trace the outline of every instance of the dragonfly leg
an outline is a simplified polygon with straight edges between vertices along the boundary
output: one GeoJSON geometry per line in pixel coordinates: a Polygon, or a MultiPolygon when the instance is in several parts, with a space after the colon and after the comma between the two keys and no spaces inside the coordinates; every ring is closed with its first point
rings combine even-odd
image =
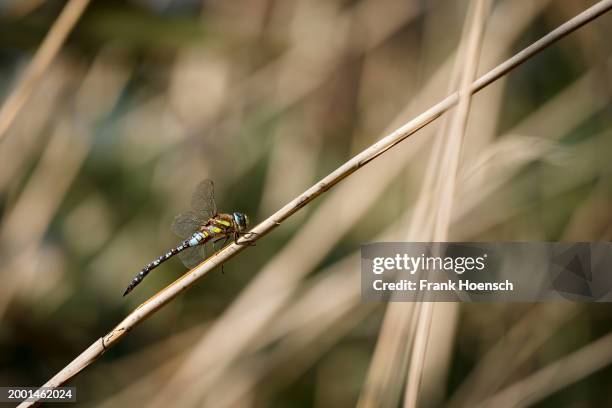
{"type": "MultiPolygon", "coordinates": [[[[224,238],[218,238],[220,239],[213,240],[212,243],[213,251],[213,255],[216,251],[216,249],[215,247],[216,243],[222,239],[224,238]]],[[[222,273],[224,273],[224,266],[222,263],[221,267],[222,265],[222,273]]]]}
{"type": "Polygon", "coordinates": [[[224,241],[220,248],[222,248],[226,245],[230,237],[228,236],[224,236],[212,241],[213,246],[213,250],[215,248],[215,244],[220,241],[222,240],[224,241]]]}
{"type": "MultiPolygon", "coordinates": [[[[213,240],[212,243],[213,249],[213,253],[217,252],[216,251],[216,250],[215,246],[218,241],[222,239],[223,238],[218,238],[220,239],[213,240]]],[[[224,266],[222,263],[221,267],[222,265],[222,272],[224,275],[224,266]]]]}
{"type": "MultiPolygon", "coordinates": [[[[228,236],[222,237],[217,239],[212,242],[214,249],[215,244],[219,241],[224,240],[223,244],[221,246],[222,249],[227,243],[230,238],[229,234],[228,236]]],[[[222,272],[224,275],[224,264],[222,264],[222,272]]]]}

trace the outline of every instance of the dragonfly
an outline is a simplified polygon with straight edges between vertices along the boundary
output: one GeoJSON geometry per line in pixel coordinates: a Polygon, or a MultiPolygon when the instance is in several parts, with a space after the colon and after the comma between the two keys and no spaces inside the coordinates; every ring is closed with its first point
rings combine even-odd
{"type": "Polygon", "coordinates": [[[198,184],[193,194],[191,204],[192,210],[177,215],[170,229],[177,235],[184,240],[175,247],[170,249],[164,254],[145,266],[131,281],[124,292],[123,297],[128,294],[155,268],[172,257],[178,254],[184,265],[191,269],[206,259],[206,244],[212,241],[213,247],[219,240],[224,240],[222,247],[232,238],[237,243],[239,237],[246,234],[250,219],[243,212],[223,213],[218,213],[214,196],[214,183],[209,178],[198,184]]]}

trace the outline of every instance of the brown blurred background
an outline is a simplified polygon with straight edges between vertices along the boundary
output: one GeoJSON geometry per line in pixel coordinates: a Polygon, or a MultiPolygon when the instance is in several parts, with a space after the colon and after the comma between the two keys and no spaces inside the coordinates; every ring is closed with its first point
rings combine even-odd
{"type": "MultiPolygon", "coordinates": [[[[156,269],[128,298],[120,295],[139,269],[178,241],[168,229],[175,215],[189,206],[191,190],[203,178],[215,179],[217,203],[222,211],[245,211],[256,224],[374,141],[442,99],[453,87],[454,63],[471,2],[396,0],[257,0],[246,2],[179,0],[91,1],[6,131],[0,135],[0,385],[39,386],[139,304],[186,271],[177,258],[156,269]]],[[[224,406],[328,407],[401,405],[406,376],[407,339],[414,334],[412,304],[387,310],[386,305],[360,302],[358,246],[368,241],[406,239],[427,166],[431,147],[443,120],[438,120],[361,170],[257,243],[151,317],[73,381],[81,406],[224,406]]],[[[605,15],[541,53],[474,97],[463,148],[450,235],[452,240],[493,241],[607,241],[612,237],[611,15],[605,15]]],[[[559,304],[437,304],[434,309],[421,389],[420,406],[474,406],[481,401],[510,401],[530,395],[518,405],[584,407],[612,405],[612,340],[612,309],[609,305],[559,304]]],[[[491,3],[477,72],[485,72],[596,2],[567,0],[499,1],[491,3]]],[[[24,76],[34,54],[64,6],[65,2],[29,0],[0,2],[0,100],[6,102],[24,76]]]]}

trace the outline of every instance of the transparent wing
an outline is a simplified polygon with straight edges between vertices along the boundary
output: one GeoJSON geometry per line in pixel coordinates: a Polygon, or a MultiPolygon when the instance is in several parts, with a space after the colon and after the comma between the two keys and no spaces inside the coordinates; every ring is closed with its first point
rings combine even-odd
{"type": "Polygon", "coordinates": [[[191,236],[198,228],[206,222],[199,214],[193,211],[187,211],[189,212],[182,213],[175,217],[175,219],[171,226],[171,230],[178,236],[182,238],[186,238],[191,236]]]}
{"type": "Polygon", "coordinates": [[[179,257],[185,266],[190,269],[196,266],[203,261],[206,257],[206,251],[204,245],[199,245],[194,247],[191,247],[179,253],[179,257]]]}
{"type": "Polygon", "coordinates": [[[217,213],[217,209],[214,196],[214,185],[211,179],[206,179],[199,183],[194,192],[192,198],[192,207],[202,218],[207,219],[214,217],[217,213]]]}

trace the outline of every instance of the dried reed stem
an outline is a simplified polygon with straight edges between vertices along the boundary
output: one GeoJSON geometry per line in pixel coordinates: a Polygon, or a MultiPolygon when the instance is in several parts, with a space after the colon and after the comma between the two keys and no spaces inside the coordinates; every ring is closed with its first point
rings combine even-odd
{"type": "Polygon", "coordinates": [[[450,408],[457,408],[467,406],[473,406],[498,392],[503,383],[516,374],[519,368],[532,359],[538,349],[558,331],[560,327],[575,317],[581,309],[573,304],[560,303],[552,305],[539,305],[528,312],[505,333],[479,360],[475,367],[462,382],[459,387],[444,405],[450,408]]]}
{"type": "Polygon", "coordinates": [[[472,405],[480,408],[489,407],[514,407],[531,406],[557,391],[577,382],[593,373],[606,367],[612,362],[612,334],[607,334],[576,351],[549,364],[532,374],[508,387],[480,404],[472,405]]]}
{"type": "Polygon", "coordinates": [[[51,63],[58,53],[65,41],[67,37],[81,16],[90,0],[70,0],[66,5],[59,16],[54,23],[32,60],[20,82],[5,101],[0,111],[0,140],[2,139],[18,114],[25,104],[51,63]]]}
{"type": "MultiPolygon", "coordinates": [[[[433,234],[434,241],[441,242],[448,240],[454,198],[462,146],[466,131],[472,94],[469,88],[476,74],[489,7],[489,0],[478,0],[474,5],[469,32],[466,41],[464,55],[458,55],[464,66],[459,84],[459,100],[452,119],[444,148],[445,151],[439,186],[440,192],[435,209],[435,218],[433,234]]],[[[427,346],[429,342],[429,335],[434,304],[430,301],[424,301],[418,309],[416,330],[413,348],[412,348],[405,392],[404,407],[413,408],[417,406],[418,399],[427,346]]]]}
{"type": "MultiPolygon", "coordinates": [[[[142,304],[105,336],[97,340],[88,348],[46,383],[44,387],[57,387],[65,383],[101,356],[106,350],[117,342],[129,331],[160,308],[197,282],[202,277],[216,267],[222,264],[246,248],[248,244],[247,239],[241,239],[238,244],[232,244],[212,256],[142,304]]],[[[372,145],[348,161],[251,230],[254,234],[250,239],[254,241],[262,237],[303,207],[353,173],[437,118],[458,102],[459,95],[455,92],[429,109],[372,145]]],[[[612,8],[612,0],[603,0],[576,16],[481,77],[471,85],[471,92],[476,93],[550,45],[603,14],[612,8]]],[[[35,402],[23,402],[20,407],[32,406],[35,402]]]]}

